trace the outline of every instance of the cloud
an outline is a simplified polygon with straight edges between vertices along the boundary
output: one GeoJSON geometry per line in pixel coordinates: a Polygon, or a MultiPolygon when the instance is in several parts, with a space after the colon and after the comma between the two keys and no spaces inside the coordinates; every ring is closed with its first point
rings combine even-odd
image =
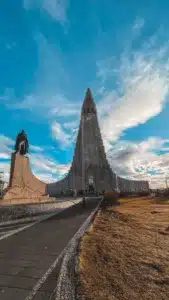
{"type": "Polygon", "coordinates": [[[61,179],[63,176],[64,174],[65,176],[68,172],[70,168],[71,164],[57,164],[56,169],[57,169],[57,173],[61,179]]]}
{"type": "MultiPolygon", "coordinates": [[[[45,182],[53,182],[62,178],[68,171],[70,167],[70,164],[61,164],[56,161],[47,154],[45,154],[46,149],[50,150],[52,149],[45,146],[46,147],[42,147],[35,145],[30,145],[30,152],[28,155],[30,159],[30,162],[33,173],[37,176],[42,180],[46,178],[45,182]]],[[[0,135],[0,171],[4,171],[4,179],[7,183],[9,181],[10,163],[11,154],[13,150],[13,147],[15,143],[12,139],[6,136],[2,135],[0,135]]]]}
{"type": "Polygon", "coordinates": [[[63,123],[63,127],[67,129],[71,129],[70,128],[74,131],[77,131],[78,129],[79,121],[78,120],[75,120],[71,121],[63,123]]]}
{"type": "MultiPolygon", "coordinates": [[[[46,156],[39,154],[33,154],[29,155],[31,167],[33,174],[39,178],[41,180],[47,183],[57,181],[63,178],[65,174],[69,171],[70,167],[70,164],[60,164],[53,160],[48,156],[46,156]]],[[[10,162],[10,160],[4,161],[4,156],[2,161],[1,159],[0,162],[0,171],[3,171],[3,177],[6,182],[9,182],[10,162]]]]}
{"type": "MultiPolygon", "coordinates": [[[[117,175],[130,179],[144,180],[148,180],[153,188],[165,186],[165,180],[168,175],[169,178],[169,153],[165,153],[161,152],[161,149],[166,150],[169,148],[169,140],[158,137],[149,137],[149,138],[138,143],[129,141],[120,141],[120,140],[113,142],[112,147],[107,153],[107,156],[113,171],[115,171],[117,175]]],[[[63,178],[69,171],[71,164],[61,164],[48,155],[41,153],[42,147],[32,145],[34,152],[29,154],[32,171],[39,179],[47,183],[57,181],[63,178]]],[[[11,148],[14,143],[12,139],[4,136],[0,136],[0,143],[1,147],[0,156],[0,171],[4,171],[4,178],[7,183],[9,181],[10,161],[11,148]],[[4,145],[7,152],[2,152],[4,145]]]]}
{"type": "Polygon", "coordinates": [[[51,172],[43,172],[43,170],[39,171],[37,169],[33,170],[34,173],[37,177],[38,178],[44,182],[49,183],[55,182],[61,180],[68,172],[70,168],[70,164],[63,164],[55,163],[55,166],[53,171],[51,172]]]}
{"type": "Polygon", "coordinates": [[[27,10],[39,9],[41,11],[39,12],[44,12],[48,13],[51,17],[62,24],[66,22],[67,22],[67,12],[69,5],[69,1],[67,0],[38,0],[36,1],[32,0],[24,0],[24,8],[27,10]]]}
{"type": "Polygon", "coordinates": [[[53,116],[64,117],[77,116],[78,113],[79,115],[80,108],[80,104],[74,103],[69,103],[68,101],[64,101],[64,99],[60,99],[60,101],[58,103],[57,108],[56,106],[50,111],[50,115],[53,116]]]}
{"type": "Polygon", "coordinates": [[[3,145],[8,146],[14,145],[15,142],[10,138],[3,135],[0,135],[0,145],[1,145],[5,146],[3,145]]]}
{"type": "Polygon", "coordinates": [[[7,162],[0,161],[0,172],[4,172],[3,173],[2,177],[4,181],[8,183],[9,181],[9,175],[10,169],[10,165],[9,161],[7,162]]]}
{"type": "Polygon", "coordinates": [[[33,145],[29,145],[30,149],[31,150],[37,152],[42,152],[45,150],[41,147],[33,145]]]}
{"type": "Polygon", "coordinates": [[[136,31],[138,34],[145,24],[145,22],[143,18],[139,17],[137,17],[134,24],[132,28],[132,33],[133,35],[136,31]]]}
{"type": "Polygon", "coordinates": [[[29,94],[25,94],[22,99],[18,99],[15,95],[15,91],[10,89],[6,90],[4,95],[0,97],[1,102],[9,109],[16,110],[24,110],[36,115],[40,118],[52,119],[58,117],[63,117],[67,118],[76,116],[80,111],[80,103],[73,103],[65,94],[65,88],[70,82],[70,78],[65,70],[63,57],[58,48],[56,49],[54,45],[50,43],[46,37],[39,32],[33,37],[35,41],[37,46],[38,58],[39,62],[37,70],[35,76],[35,81],[31,91],[29,94]],[[57,71],[57,80],[56,77],[56,69],[57,71]]]}
{"type": "Polygon", "coordinates": [[[107,87],[98,106],[98,110],[101,118],[101,126],[106,148],[109,149],[111,142],[120,138],[120,136],[124,135],[126,130],[137,126],[146,122],[150,119],[158,115],[163,109],[168,100],[169,86],[169,62],[168,58],[169,50],[169,43],[160,47],[150,40],[149,43],[145,43],[140,50],[136,50],[130,49],[121,54],[120,60],[116,64],[119,63],[119,68],[115,68],[115,59],[110,57],[97,64],[98,71],[97,74],[102,86],[107,87]],[[116,81],[116,85],[114,89],[110,89],[110,84],[116,81]]]}
{"type": "Polygon", "coordinates": [[[50,173],[46,173],[38,172],[35,171],[34,173],[38,179],[42,181],[42,182],[49,183],[55,182],[59,180],[59,177],[58,176],[54,176],[54,175],[50,173]]]}
{"type": "Polygon", "coordinates": [[[152,188],[165,186],[165,179],[169,172],[169,153],[161,154],[156,154],[163,147],[168,147],[169,140],[165,140],[158,137],[151,137],[139,143],[135,143],[130,141],[118,141],[114,142],[113,147],[107,152],[108,159],[113,170],[120,176],[130,179],[144,180],[148,180],[152,188]]]}
{"type": "Polygon", "coordinates": [[[72,136],[69,131],[69,133],[68,133],[64,130],[60,123],[59,123],[55,121],[52,125],[51,128],[52,133],[52,137],[59,142],[62,147],[66,147],[70,145],[72,141],[72,136]]]}
{"type": "Polygon", "coordinates": [[[12,109],[27,110],[37,114],[40,116],[46,117],[49,119],[56,117],[73,117],[77,115],[79,113],[80,109],[80,104],[72,103],[71,103],[66,99],[64,95],[60,94],[49,94],[49,95],[34,93],[36,94],[26,95],[23,101],[21,102],[17,102],[11,106],[11,103],[7,104],[11,110],[12,109]],[[45,111],[45,116],[44,114],[45,111]]]}
{"type": "Polygon", "coordinates": [[[52,173],[56,173],[56,162],[49,157],[38,153],[39,154],[34,153],[29,155],[30,161],[32,168],[38,171],[44,172],[44,171],[52,173]]]}
{"type": "Polygon", "coordinates": [[[52,138],[57,141],[62,149],[64,149],[72,146],[75,142],[76,141],[79,123],[78,120],[74,120],[76,121],[71,121],[63,123],[62,124],[58,122],[54,121],[51,126],[51,130],[52,138]]]}
{"type": "Polygon", "coordinates": [[[12,150],[12,148],[14,145],[14,141],[10,138],[3,135],[0,135],[0,159],[4,159],[5,160],[10,158],[12,150]]]}
{"type": "Polygon", "coordinates": [[[70,164],[61,164],[57,162],[49,156],[47,154],[46,156],[41,154],[31,154],[30,157],[30,161],[33,172],[37,176],[42,180],[42,178],[48,177],[48,182],[50,179],[50,182],[58,180],[64,176],[68,171],[70,167],[70,164]]]}
{"type": "Polygon", "coordinates": [[[55,182],[61,179],[66,175],[70,168],[70,164],[61,164],[57,162],[51,158],[47,154],[46,156],[39,154],[32,154],[31,156],[30,154],[30,159],[32,170],[33,173],[41,180],[47,183],[55,182]]]}

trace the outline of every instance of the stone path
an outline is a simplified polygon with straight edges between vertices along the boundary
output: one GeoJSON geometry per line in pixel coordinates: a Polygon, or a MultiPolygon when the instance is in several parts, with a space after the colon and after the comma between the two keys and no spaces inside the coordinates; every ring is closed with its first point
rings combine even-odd
{"type": "Polygon", "coordinates": [[[0,238],[4,238],[3,237],[7,235],[5,234],[12,233],[16,230],[26,226],[26,225],[31,224],[36,221],[26,221],[24,222],[19,222],[15,224],[0,224],[0,238]]]}
{"type": "MultiPolygon", "coordinates": [[[[99,199],[88,199],[85,211],[80,203],[35,225],[18,233],[0,241],[0,299],[5,300],[9,300],[13,299],[22,300],[26,299],[39,279],[43,276],[46,271],[52,264],[85,220],[98,203],[99,199]]],[[[38,300],[49,299],[54,288],[55,289],[59,265],[52,273],[47,280],[41,287],[33,299],[38,300]]]]}

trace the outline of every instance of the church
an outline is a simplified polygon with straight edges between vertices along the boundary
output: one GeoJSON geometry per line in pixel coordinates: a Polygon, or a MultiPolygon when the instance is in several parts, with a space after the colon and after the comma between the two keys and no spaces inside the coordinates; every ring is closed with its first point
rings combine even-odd
{"type": "Polygon", "coordinates": [[[55,196],[61,193],[61,191],[73,190],[90,192],[91,191],[98,193],[102,193],[104,191],[110,191],[114,190],[123,191],[128,193],[144,191],[149,191],[149,185],[147,181],[140,181],[128,180],[120,177],[115,174],[111,168],[109,163],[107,159],[99,126],[96,106],[93,98],[91,90],[88,88],[86,92],[85,98],[82,106],[80,124],[77,137],[74,155],[70,170],[65,178],[57,182],[53,183],[47,185],[47,191],[50,196],[55,196]]]}

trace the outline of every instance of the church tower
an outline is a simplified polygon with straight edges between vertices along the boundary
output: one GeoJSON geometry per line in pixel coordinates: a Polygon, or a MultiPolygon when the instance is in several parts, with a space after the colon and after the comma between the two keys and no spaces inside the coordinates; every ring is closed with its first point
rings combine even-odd
{"type": "Polygon", "coordinates": [[[81,176],[81,180],[82,190],[87,189],[94,188],[94,190],[98,192],[104,190],[112,190],[112,188],[116,188],[116,182],[115,175],[112,171],[107,160],[104,148],[100,130],[98,122],[96,106],[90,89],[88,88],[86,92],[85,98],[82,106],[80,126],[76,145],[74,158],[72,165],[72,172],[78,169],[78,176],[81,176]]]}
{"type": "Polygon", "coordinates": [[[49,195],[53,196],[59,192],[59,190],[71,189],[82,190],[93,190],[97,192],[102,192],[103,190],[107,190],[111,191],[112,189],[116,188],[116,176],[111,169],[106,156],[98,122],[96,105],[95,105],[91,90],[88,88],[86,92],[85,98],[82,106],[80,123],[75,149],[74,155],[71,167],[69,172],[67,176],[62,180],[58,182],[54,183],[48,185],[48,189],[49,195]]]}

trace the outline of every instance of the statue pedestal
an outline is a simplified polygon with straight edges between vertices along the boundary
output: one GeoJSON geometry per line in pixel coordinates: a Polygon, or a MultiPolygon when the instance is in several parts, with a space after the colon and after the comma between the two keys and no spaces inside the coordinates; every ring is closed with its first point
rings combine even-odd
{"type": "Polygon", "coordinates": [[[51,201],[47,194],[46,184],[42,182],[32,174],[30,167],[29,158],[26,156],[21,155],[18,153],[12,153],[11,158],[11,163],[10,176],[9,185],[6,190],[5,194],[2,201],[21,203],[33,203],[37,202],[38,203],[40,202],[51,201]]]}

